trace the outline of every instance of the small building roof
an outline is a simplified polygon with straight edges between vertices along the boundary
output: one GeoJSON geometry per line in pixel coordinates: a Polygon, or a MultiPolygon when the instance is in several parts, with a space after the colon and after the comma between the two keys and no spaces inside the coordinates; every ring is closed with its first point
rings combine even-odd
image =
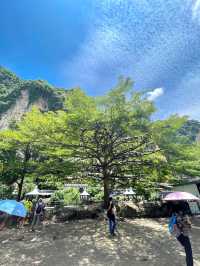
{"type": "Polygon", "coordinates": [[[80,192],[80,196],[89,196],[90,195],[85,189],[81,194],[80,192]]]}
{"type": "Polygon", "coordinates": [[[132,188],[129,188],[128,190],[127,188],[123,194],[128,196],[129,195],[134,195],[135,193],[132,188]]]}
{"type": "Polygon", "coordinates": [[[25,194],[27,195],[25,196],[49,196],[53,194],[54,192],[54,190],[39,190],[37,186],[30,192],[25,194]]]}

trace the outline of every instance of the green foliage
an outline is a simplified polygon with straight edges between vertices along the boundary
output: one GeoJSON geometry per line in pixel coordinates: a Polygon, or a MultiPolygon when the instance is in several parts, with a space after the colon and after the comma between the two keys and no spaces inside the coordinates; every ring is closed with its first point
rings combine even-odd
{"type": "MultiPolygon", "coordinates": [[[[196,176],[200,174],[200,146],[193,140],[198,131],[198,123],[189,122],[186,117],[172,116],[164,120],[152,121],[151,117],[155,110],[154,104],[146,99],[144,93],[135,92],[132,86],[133,82],[129,79],[120,78],[119,83],[103,97],[89,97],[80,89],[74,89],[65,93],[61,90],[57,91],[50,85],[43,81],[22,81],[10,72],[0,68],[0,85],[2,89],[0,96],[0,113],[14,102],[24,88],[29,90],[29,105],[41,97],[46,100],[47,108],[55,111],[42,112],[36,108],[27,113],[19,123],[15,123],[11,129],[0,132],[0,181],[7,185],[17,184],[21,193],[38,179],[42,188],[60,189],[69,176],[75,176],[73,180],[88,182],[95,181],[88,190],[93,199],[102,199],[102,185],[106,192],[117,187],[134,187],[138,193],[146,198],[150,198],[159,182],[174,182],[178,180],[184,175],[196,176]],[[62,111],[64,99],[66,95],[65,107],[62,111]]],[[[54,192],[52,199],[62,200],[67,204],[79,201],[79,192],[72,190],[54,192]]]]}
{"type": "Polygon", "coordinates": [[[58,190],[60,191],[55,191],[53,195],[51,197],[51,202],[64,201],[64,190],[58,190]]]}
{"type": "Polygon", "coordinates": [[[24,90],[28,88],[29,92],[29,105],[35,102],[40,98],[42,97],[45,101],[46,99],[47,110],[58,110],[63,108],[64,98],[65,100],[65,94],[63,90],[63,94],[57,93],[55,88],[53,87],[45,81],[37,80],[35,81],[26,81],[23,86],[24,90]]]}
{"type": "Polygon", "coordinates": [[[76,204],[80,203],[80,194],[78,190],[74,188],[70,188],[70,189],[65,190],[64,197],[64,202],[66,205],[71,204],[76,204]]]}
{"type": "Polygon", "coordinates": [[[102,188],[99,184],[98,186],[90,186],[87,191],[89,192],[87,193],[89,193],[92,200],[97,201],[102,200],[104,195],[103,192],[102,188]]]}
{"type": "Polygon", "coordinates": [[[185,136],[188,142],[188,143],[192,144],[192,143],[196,142],[200,132],[200,122],[195,120],[187,120],[180,129],[178,133],[181,135],[185,136]]]}
{"type": "Polygon", "coordinates": [[[200,146],[195,143],[191,143],[191,135],[187,136],[184,132],[186,123],[187,125],[187,117],[181,117],[174,115],[165,120],[161,121],[154,122],[153,127],[154,136],[155,140],[160,148],[161,148],[162,152],[166,159],[165,165],[162,164],[158,169],[161,175],[168,176],[168,178],[171,176],[173,182],[180,179],[183,175],[192,176],[196,176],[200,175],[199,158],[200,146]]]}
{"type": "Polygon", "coordinates": [[[80,194],[78,190],[74,188],[69,188],[71,189],[64,190],[60,190],[55,192],[51,197],[51,202],[58,202],[58,201],[62,202],[66,205],[75,204],[79,204],[80,202],[80,194]]]}
{"type": "Polygon", "coordinates": [[[12,198],[13,196],[13,192],[14,190],[12,186],[8,186],[2,183],[0,183],[0,199],[7,198],[12,198]]]}
{"type": "Polygon", "coordinates": [[[49,84],[45,81],[40,80],[32,81],[26,81],[19,79],[16,75],[2,67],[0,67],[0,114],[8,110],[11,106],[15,104],[17,100],[20,96],[22,91],[24,90],[28,91],[29,99],[28,106],[37,101],[37,100],[42,98],[46,104],[46,110],[58,110],[63,108],[66,95],[66,90],[57,89],[49,84]]]}

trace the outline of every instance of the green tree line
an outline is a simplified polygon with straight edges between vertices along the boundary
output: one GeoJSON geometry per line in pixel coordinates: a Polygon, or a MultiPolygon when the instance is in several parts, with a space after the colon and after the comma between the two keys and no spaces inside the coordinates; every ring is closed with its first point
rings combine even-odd
{"type": "Polygon", "coordinates": [[[22,120],[8,129],[0,132],[0,182],[8,186],[17,185],[18,189],[18,201],[22,197],[25,185],[39,181],[45,187],[49,186],[55,187],[64,182],[69,182],[68,179],[78,182],[89,182],[100,184],[104,187],[104,203],[108,201],[109,194],[114,188],[131,186],[143,193],[147,193],[161,182],[179,182],[184,175],[193,176],[199,175],[199,158],[200,153],[199,144],[191,141],[187,135],[180,134],[182,129],[188,118],[174,115],[164,120],[153,120],[152,116],[156,111],[154,104],[146,97],[145,93],[136,92],[133,88],[133,82],[129,79],[121,78],[116,86],[101,97],[89,97],[80,89],[70,90],[67,94],[64,110],[42,112],[35,108],[24,116],[22,120]]]}

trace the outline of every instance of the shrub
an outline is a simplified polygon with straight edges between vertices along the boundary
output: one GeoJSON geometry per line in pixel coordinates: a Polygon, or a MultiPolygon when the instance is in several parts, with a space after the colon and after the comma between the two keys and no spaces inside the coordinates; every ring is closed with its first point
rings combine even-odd
{"type": "Polygon", "coordinates": [[[76,204],[80,203],[80,194],[78,190],[74,188],[71,188],[64,191],[64,202],[66,205],[71,204],[76,204]]]}
{"type": "Polygon", "coordinates": [[[90,187],[89,186],[88,191],[90,195],[92,200],[97,201],[102,200],[103,198],[103,192],[100,186],[96,186],[94,187],[90,187]]]}
{"type": "Polygon", "coordinates": [[[80,203],[80,194],[78,190],[73,188],[69,188],[71,189],[63,190],[59,190],[54,193],[51,197],[51,202],[62,202],[66,205],[72,204],[76,204],[80,203]]]}

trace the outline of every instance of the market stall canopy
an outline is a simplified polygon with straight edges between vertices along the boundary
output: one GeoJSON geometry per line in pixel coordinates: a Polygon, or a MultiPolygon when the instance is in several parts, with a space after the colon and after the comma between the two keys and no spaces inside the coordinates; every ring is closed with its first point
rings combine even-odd
{"type": "Polygon", "coordinates": [[[163,200],[166,201],[200,201],[200,198],[199,198],[192,194],[187,192],[174,192],[167,194],[164,198],[163,200]]]}

